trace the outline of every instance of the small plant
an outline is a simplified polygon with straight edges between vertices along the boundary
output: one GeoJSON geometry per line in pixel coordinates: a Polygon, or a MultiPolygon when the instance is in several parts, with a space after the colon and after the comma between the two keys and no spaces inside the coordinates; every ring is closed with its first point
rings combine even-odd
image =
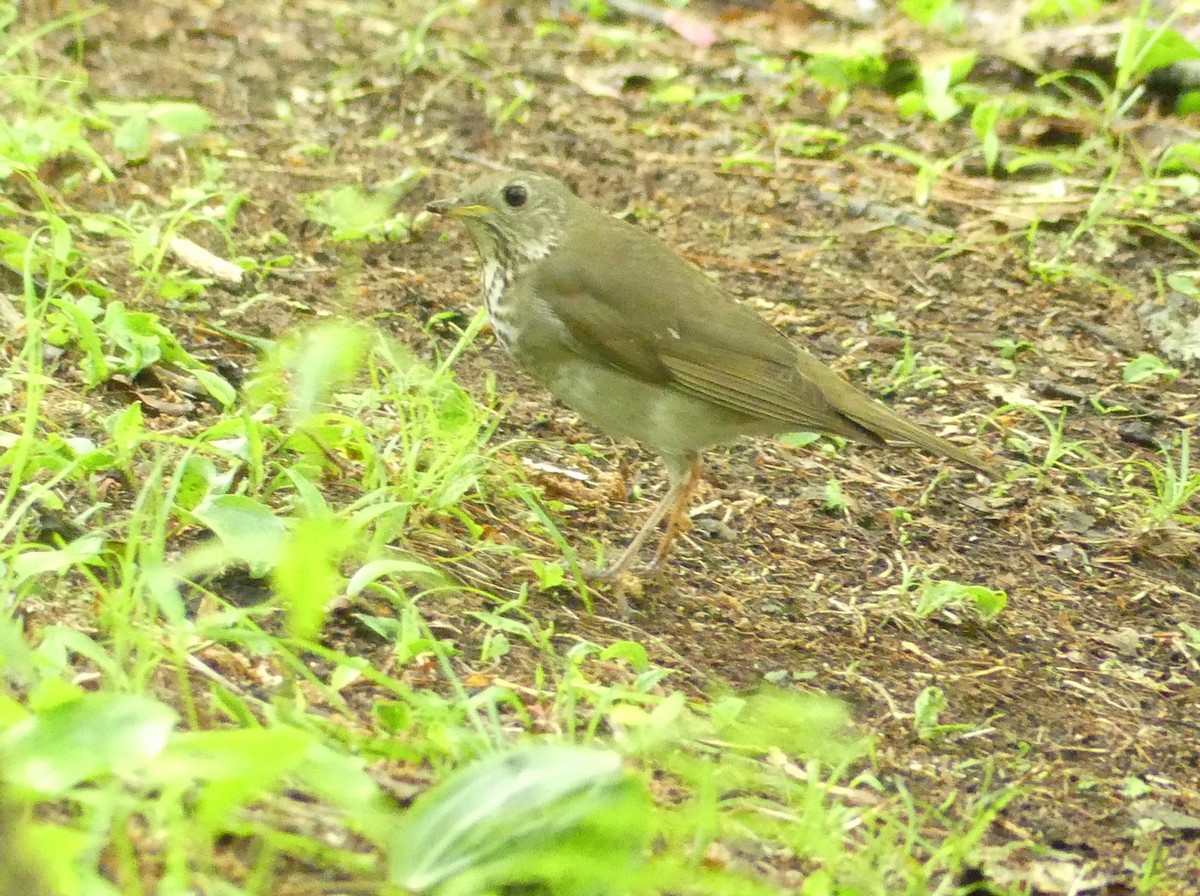
{"type": "Polygon", "coordinates": [[[369,191],[357,186],[347,186],[299,195],[298,200],[311,220],[330,228],[334,241],[381,240],[407,234],[412,226],[411,213],[396,210],[397,201],[408,192],[422,175],[417,169],[409,169],[392,181],[369,191]]]}
{"type": "Polygon", "coordinates": [[[198,136],[212,130],[213,118],[207,111],[195,103],[171,101],[157,102],[123,102],[101,101],[97,106],[98,111],[116,124],[113,136],[114,145],[130,162],[146,159],[161,145],[198,136]]]}
{"type": "Polygon", "coordinates": [[[914,349],[911,337],[905,335],[901,357],[893,363],[888,380],[881,390],[882,395],[889,396],[902,391],[917,392],[926,389],[938,380],[942,374],[942,368],[936,365],[922,362],[920,354],[914,349]]]}
{"type": "Polygon", "coordinates": [[[993,341],[990,345],[998,350],[1001,359],[1006,369],[1010,372],[1015,372],[1017,359],[1023,354],[1036,352],[1036,346],[1031,342],[1003,337],[993,341]]]}
{"type": "Polygon", "coordinates": [[[1190,431],[1184,430],[1177,439],[1174,450],[1166,448],[1161,450],[1162,462],[1156,465],[1148,461],[1139,460],[1134,463],[1150,475],[1153,490],[1146,492],[1145,506],[1142,512],[1145,526],[1153,528],[1171,521],[1192,527],[1200,524],[1200,507],[1188,509],[1200,493],[1200,469],[1192,469],[1190,455],[1190,431]]]}
{"type": "Polygon", "coordinates": [[[996,413],[1001,414],[1013,412],[1032,415],[1041,422],[1046,431],[1044,438],[1021,434],[1014,426],[1006,435],[1007,440],[1015,444],[1025,454],[1030,456],[1043,451],[1042,461],[1037,465],[1040,470],[1045,471],[1064,464],[1067,459],[1089,460],[1090,456],[1083,441],[1070,441],[1066,435],[1067,408],[1063,408],[1055,420],[1037,408],[1019,404],[1011,404],[1000,407],[996,413]]]}
{"type": "Polygon", "coordinates": [[[990,621],[1000,614],[1007,605],[1007,594],[1003,591],[976,585],[967,585],[951,580],[927,580],[918,585],[915,590],[916,599],[914,610],[918,616],[927,617],[940,614],[956,621],[956,611],[963,608],[970,609],[982,622],[990,621]]]}
{"type": "Polygon", "coordinates": [[[918,737],[922,740],[931,740],[938,736],[957,730],[961,730],[963,726],[941,725],[941,716],[948,707],[948,702],[942,689],[935,686],[923,688],[914,701],[914,722],[918,737]]]}
{"type": "Polygon", "coordinates": [[[950,32],[959,29],[963,23],[963,12],[956,0],[900,0],[898,8],[917,23],[926,26],[933,26],[950,32]]]}
{"type": "Polygon", "coordinates": [[[823,506],[826,511],[832,513],[845,513],[850,510],[850,504],[836,478],[830,477],[825,484],[823,506]]]}
{"type": "Polygon", "coordinates": [[[567,745],[544,744],[483,759],[423,796],[406,816],[391,842],[390,879],[410,893],[440,892],[443,884],[453,881],[453,892],[488,892],[534,881],[554,892],[589,892],[615,880],[632,880],[652,830],[653,806],[643,783],[623,768],[622,757],[614,752],[567,745]]]}
{"type": "Polygon", "coordinates": [[[1141,82],[1149,73],[1175,63],[1200,59],[1200,50],[1180,32],[1171,27],[1171,23],[1183,14],[1183,9],[1176,9],[1155,27],[1151,21],[1155,9],[1150,0],[1142,0],[1137,14],[1124,19],[1121,35],[1116,54],[1116,68],[1114,87],[1109,105],[1109,120],[1114,122],[1124,115],[1140,97],[1144,89],[1141,82]]]}
{"type": "Polygon", "coordinates": [[[1143,353],[1124,365],[1122,373],[1123,382],[1130,384],[1135,384],[1150,379],[1162,380],[1169,383],[1175,380],[1181,372],[1176,368],[1172,367],[1155,355],[1147,353],[1143,353]]]}
{"type": "Polygon", "coordinates": [[[979,96],[978,89],[963,83],[974,66],[976,59],[974,54],[968,53],[951,62],[940,62],[936,65],[922,70],[918,85],[912,90],[901,94],[896,101],[897,110],[901,116],[909,118],[924,114],[936,121],[947,121],[954,117],[979,96]]]}
{"type": "Polygon", "coordinates": [[[55,346],[74,345],[82,351],[86,385],[94,387],[118,374],[134,376],[157,364],[173,366],[195,378],[208,394],[226,406],[232,405],[236,397],[233,388],[219,375],[211,371],[183,348],[158,315],[147,312],[130,311],[119,300],[102,308],[99,301],[87,295],[79,299],[57,298],[49,300],[54,311],[46,317],[50,328],[46,340],[55,346]]]}
{"type": "Polygon", "coordinates": [[[916,170],[913,192],[913,201],[919,206],[927,205],[934,186],[945,171],[952,169],[969,151],[941,158],[930,158],[915,150],[897,143],[883,142],[868,144],[859,148],[858,152],[863,155],[877,153],[895,158],[912,165],[916,170]]]}
{"type": "Polygon", "coordinates": [[[1180,622],[1178,626],[1182,635],[1182,642],[1184,646],[1190,653],[1194,660],[1200,660],[1200,627],[1183,622],[1180,622]]]}
{"type": "Polygon", "coordinates": [[[512,95],[507,97],[499,93],[489,93],[485,102],[485,113],[492,122],[493,130],[499,134],[508,124],[524,125],[528,120],[529,111],[535,97],[534,87],[528,82],[517,77],[506,82],[505,89],[512,95]]]}
{"type": "Polygon", "coordinates": [[[961,622],[958,613],[966,608],[982,622],[987,622],[996,618],[1007,607],[1007,595],[1004,591],[977,585],[970,585],[947,579],[935,579],[931,571],[903,564],[901,579],[899,583],[888,588],[886,594],[900,597],[911,606],[911,613],[923,618],[939,615],[954,623],[961,622]]]}

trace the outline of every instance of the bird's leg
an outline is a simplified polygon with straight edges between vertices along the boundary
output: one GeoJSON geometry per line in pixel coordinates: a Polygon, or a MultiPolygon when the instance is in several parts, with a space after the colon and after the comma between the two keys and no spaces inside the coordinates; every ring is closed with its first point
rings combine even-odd
{"type": "Polygon", "coordinates": [[[683,514],[700,478],[701,464],[698,456],[686,455],[665,455],[663,459],[670,481],[669,490],[651,512],[631,541],[615,562],[603,569],[589,572],[587,578],[605,580],[616,580],[629,569],[650,534],[664,518],[668,519],[667,529],[656,553],[654,566],[658,565],[668,552],[670,544],[679,530],[683,514]]]}
{"type": "Polygon", "coordinates": [[[615,562],[601,569],[592,570],[587,573],[587,578],[601,580],[616,580],[632,565],[645,541],[658,524],[668,513],[676,502],[684,487],[684,483],[672,484],[668,492],[655,507],[639,530],[615,562]]]}
{"type": "Polygon", "coordinates": [[[652,568],[658,568],[667,557],[674,540],[683,528],[689,506],[703,475],[703,465],[698,455],[688,459],[688,465],[678,488],[678,494],[666,516],[667,526],[654,557],[652,568]]]}

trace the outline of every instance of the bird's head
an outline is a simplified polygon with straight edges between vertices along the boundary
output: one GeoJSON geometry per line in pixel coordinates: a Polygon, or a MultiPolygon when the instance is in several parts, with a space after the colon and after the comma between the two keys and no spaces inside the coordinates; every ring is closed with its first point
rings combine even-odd
{"type": "Polygon", "coordinates": [[[516,269],[543,258],[561,243],[568,213],[575,198],[566,186],[555,178],[530,172],[503,172],[484,176],[468,185],[458,197],[431,202],[427,207],[428,211],[462,220],[484,261],[497,261],[507,268],[516,269]]]}

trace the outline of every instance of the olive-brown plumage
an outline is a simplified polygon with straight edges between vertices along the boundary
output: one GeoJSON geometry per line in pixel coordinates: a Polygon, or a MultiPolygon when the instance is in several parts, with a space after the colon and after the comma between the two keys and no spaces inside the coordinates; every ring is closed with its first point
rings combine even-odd
{"type": "Polygon", "coordinates": [[[835,434],[866,445],[908,443],[990,474],[995,468],[974,454],[930,432],[865,395],[730,296],[695,267],[651,235],[588,206],[554,178],[526,171],[486,175],[468,186],[458,198],[431,203],[428,210],[461,219],[482,256],[484,296],[497,336],[525,371],[593,425],[615,437],[630,437],[661,455],[672,483],[670,490],[607,574],[626,571],[650,531],[667,515],[669,523],[655,561],[665,557],[699,475],[701,450],[746,435],[766,435],[799,430],[835,434]]]}

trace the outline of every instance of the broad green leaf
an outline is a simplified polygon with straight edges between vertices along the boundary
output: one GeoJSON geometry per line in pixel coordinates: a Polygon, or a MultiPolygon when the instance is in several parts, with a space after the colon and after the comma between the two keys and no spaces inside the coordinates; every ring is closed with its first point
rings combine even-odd
{"type": "Polygon", "coordinates": [[[131,375],[136,374],[158,361],[163,355],[162,327],[157,323],[157,316],[144,312],[128,312],[123,303],[118,301],[107,306],[101,328],[105,335],[118,347],[125,351],[121,368],[131,375]]]}
{"type": "Polygon", "coordinates": [[[511,885],[545,883],[550,892],[565,894],[592,892],[604,882],[619,890],[621,870],[631,868],[644,849],[650,806],[644,788],[625,773],[617,753],[562,745],[541,745],[483,759],[421,798],[393,839],[390,880],[418,894],[446,886],[445,893],[490,892],[511,885]]]}
{"type": "Polygon", "coordinates": [[[105,425],[111,436],[122,462],[127,463],[131,460],[132,455],[145,436],[143,409],[140,401],[134,401],[122,411],[109,416],[105,421],[105,425]]]}
{"type": "Polygon", "coordinates": [[[935,580],[926,582],[921,586],[915,612],[922,616],[930,616],[945,608],[963,604],[971,605],[984,621],[991,619],[1004,609],[1007,603],[1007,596],[1004,591],[992,589],[979,585],[969,585],[950,580],[935,580]]]}
{"type": "Polygon", "coordinates": [[[230,408],[235,404],[237,397],[237,392],[230,383],[217,373],[200,367],[194,367],[189,370],[190,374],[196,378],[204,388],[206,392],[226,409],[230,408]]]}
{"type": "Polygon", "coordinates": [[[181,137],[192,136],[212,129],[214,125],[213,117],[204,109],[195,103],[185,102],[162,102],[151,105],[147,112],[148,117],[165,131],[181,137]]]}
{"type": "Polygon", "coordinates": [[[107,694],[88,694],[16,724],[0,738],[0,772],[9,783],[49,796],[61,795],[77,784],[109,774],[131,774],[139,771],[165,748],[176,720],[175,712],[163,704],[140,696],[107,694]]]}
{"type": "Polygon", "coordinates": [[[948,706],[948,702],[943,691],[934,685],[921,690],[914,703],[914,712],[918,735],[923,739],[928,739],[935,731],[938,726],[941,715],[948,706]]]}
{"type": "Polygon", "coordinates": [[[615,642],[602,650],[598,657],[605,662],[614,659],[623,659],[630,663],[634,670],[638,672],[644,671],[649,668],[649,658],[645,648],[640,642],[625,640],[615,642]]]}
{"type": "Polygon", "coordinates": [[[113,134],[114,145],[124,156],[130,159],[144,159],[149,153],[151,138],[151,123],[148,117],[142,112],[128,116],[117,128],[113,134]]]}
{"type": "Polygon", "coordinates": [[[393,233],[402,233],[408,230],[410,221],[406,215],[396,211],[397,200],[408,190],[408,184],[397,184],[370,192],[360,187],[349,185],[333,189],[300,195],[298,199],[310,220],[330,228],[334,241],[346,241],[367,238],[378,239],[393,233]]]}
{"type": "Polygon", "coordinates": [[[1124,68],[1132,63],[1131,72],[1134,78],[1141,78],[1153,71],[1178,62],[1200,59],[1200,49],[1178,31],[1170,29],[1152,31],[1144,29],[1142,23],[1138,22],[1129,26],[1140,30],[1132,40],[1123,41],[1118,56],[1118,65],[1124,68]],[[1125,58],[1119,58],[1126,53],[1125,58]]]}
{"type": "Polygon", "coordinates": [[[1170,381],[1178,377],[1180,371],[1172,367],[1156,356],[1148,353],[1142,353],[1136,358],[1128,362],[1123,369],[1123,382],[1131,384],[1141,382],[1152,377],[1160,377],[1170,381]]]}
{"type": "Polygon", "coordinates": [[[275,567],[285,547],[288,531],[287,524],[262,503],[243,495],[218,495],[207,500],[192,511],[197,520],[210,529],[218,538],[231,557],[245,563],[252,576],[262,576],[275,567]]]}
{"type": "Polygon", "coordinates": [[[49,573],[61,574],[81,564],[85,564],[99,557],[106,544],[105,537],[97,532],[82,536],[58,549],[43,549],[33,548],[24,550],[11,559],[12,567],[20,582],[36,576],[49,573]]]}
{"type": "Polygon", "coordinates": [[[195,789],[193,815],[211,835],[226,830],[236,809],[260,798],[275,790],[282,776],[296,769],[315,742],[312,735],[294,728],[279,725],[269,728],[188,732],[177,735],[167,748],[145,772],[145,781],[178,788],[183,782],[193,782],[195,789]]]}
{"type": "Polygon", "coordinates": [[[385,577],[395,575],[408,578],[433,576],[438,574],[433,567],[417,561],[398,559],[382,559],[367,563],[354,573],[345,589],[347,595],[351,597],[359,596],[369,585],[385,577]]]}
{"type": "Polygon", "coordinates": [[[175,491],[175,499],[179,506],[187,510],[193,510],[198,506],[213,492],[222,493],[227,483],[220,480],[215,466],[211,459],[202,455],[190,454],[183,460],[179,474],[178,486],[175,491]]]}

